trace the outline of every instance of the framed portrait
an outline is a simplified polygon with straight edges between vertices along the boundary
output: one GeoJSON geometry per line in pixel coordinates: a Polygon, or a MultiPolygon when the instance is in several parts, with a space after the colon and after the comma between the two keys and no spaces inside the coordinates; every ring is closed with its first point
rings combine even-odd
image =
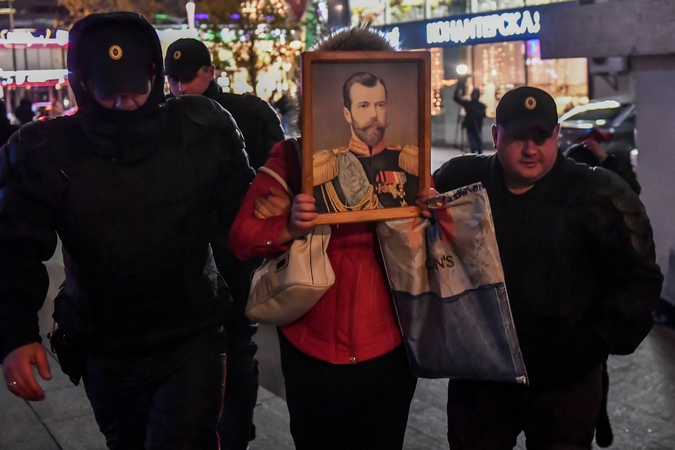
{"type": "Polygon", "coordinates": [[[430,53],[426,51],[386,52],[309,52],[301,54],[303,193],[315,196],[319,224],[333,224],[413,217],[421,214],[415,203],[418,192],[430,186],[430,122],[431,100],[430,53]]]}

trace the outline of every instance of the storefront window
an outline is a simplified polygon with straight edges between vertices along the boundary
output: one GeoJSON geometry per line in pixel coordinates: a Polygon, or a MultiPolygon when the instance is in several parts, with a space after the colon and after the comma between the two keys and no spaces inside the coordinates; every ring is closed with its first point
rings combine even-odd
{"type": "Polygon", "coordinates": [[[389,23],[394,23],[421,20],[425,20],[425,0],[390,0],[390,8],[388,12],[390,19],[389,23]]]}
{"type": "Polygon", "coordinates": [[[504,93],[520,85],[526,84],[525,61],[525,43],[520,41],[477,45],[473,47],[473,71],[472,81],[481,91],[481,101],[487,105],[487,117],[494,117],[497,103],[504,93]]]}
{"type": "Polygon", "coordinates": [[[389,0],[350,0],[351,21],[352,25],[356,25],[370,22],[373,26],[386,24],[385,10],[386,8],[385,1],[391,1],[389,0]]]}
{"type": "MultiPolygon", "coordinates": [[[[385,23],[396,23],[414,21],[463,14],[467,13],[467,0],[385,0],[389,2],[389,9],[384,11],[385,23]]],[[[372,0],[355,0],[358,1],[374,1],[372,0]]]]}
{"type": "Polygon", "coordinates": [[[470,0],[471,12],[475,13],[489,11],[518,8],[529,6],[533,6],[554,3],[558,3],[571,0],[470,0]]]}
{"type": "Polygon", "coordinates": [[[467,12],[467,0],[429,0],[429,13],[428,18],[435,18],[446,17],[455,15],[464,14],[467,12]]]}
{"type": "Polygon", "coordinates": [[[479,45],[473,46],[473,73],[470,79],[481,91],[481,101],[487,105],[487,116],[494,117],[496,104],[506,91],[525,84],[543,89],[554,97],[560,115],[575,106],[588,103],[587,59],[583,58],[541,60],[539,40],[531,40],[526,42],[521,41],[479,45]]]}
{"type": "Polygon", "coordinates": [[[526,62],[529,85],[543,89],[553,96],[556,101],[559,115],[578,105],[588,103],[588,91],[587,62],[586,58],[576,58],[541,60],[539,40],[531,40],[526,43],[527,51],[527,57],[526,62]]]}

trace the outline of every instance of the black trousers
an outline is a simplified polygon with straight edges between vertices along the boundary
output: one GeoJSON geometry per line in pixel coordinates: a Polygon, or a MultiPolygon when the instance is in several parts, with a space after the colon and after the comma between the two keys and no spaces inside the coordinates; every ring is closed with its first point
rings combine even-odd
{"type": "Polygon", "coordinates": [[[403,346],[378,358],[355,364],[332,364],[312,358],[297,349],[279,332],[282,370],[284,374],[287,400],[290,416],[290,428],[297,450],[350,450],[357,449],[380,450],[402,450],[409,411],[417,381],[410,371],[408,361],[403,346]]]}
{"type": "Polygon", "coordinates": [[[222,400],[224,369],[224,337],[221,332],[212,331],[188,341],[157,352],[140,356],[114,358],[82,355],[82,376],[86,392],[93,408],[96,420],[110,450],[218,450],[219,443],[216,431],[222,400]]]}
{"type": "Polygon", "coordinates": [[[221,450],[244,450],[248,447],[249,441],[255,437],[255,427],[253,423],[253,415],[257,399],[258,383],[258,362],[255,356],[258,346],[253,342],[252,337],[257,330],[257,326],[253,326],[244,313],[245,301],[243,304],[235,303],[226,327],[228,336],[226,370],[226,382],[221,419],[218,425],[218,432],[221,444],[221,450]]]}
{"type": "Polygon", "coordinates": [[[470,129],[466,129],[470,149],[471,153],[482,154],[482,136],[480,132],[476,130],[470,129]]]}
{"type": "Polygon", "coordinates": [[[569,386],[557,388],[537,388],[505,383],[451,380],[449,384],[448,405],[448,439],[451,450],[500,450],[511,449],[517,444],[517,436],[524,430],[528,450],[590,450],[602,398],[601,366],[597,366],[586,378],[569,386]]]}

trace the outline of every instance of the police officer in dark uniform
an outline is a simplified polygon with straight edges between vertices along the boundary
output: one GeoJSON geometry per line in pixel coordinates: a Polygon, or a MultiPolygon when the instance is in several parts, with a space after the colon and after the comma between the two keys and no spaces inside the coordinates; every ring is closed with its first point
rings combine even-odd
{"type": "Polygon", "coordinates": [[[215,71],[208,48],[199,40],[188,38],[183,38],[172,43],[167,50],[165,61],[165,73],[167,77],[172,96],[178,96],[186,94],[203,95],[216,101],[231,113],[244,136],[247,152],[251,166],[256,169],[264,165],[274,144],[284,140],[284,133],[278,115],[269,103],[252,94],[242,94],[226,93],[222,91],[214,79],[215,71]]]}
{"type": "Polygon", "coordinates": [[[565,158],[557,143],[559,127],[555,101],[549,94],[538,88],[523,86],[507,92],[496,107],[496,123],[492,129],[496,154],[488,157],[475,155],[453,158],[434,173],[435,188],[443,192],[478,182],[482,182],[488,193],[515,326],[530,382],[528,386],[472,380],[450,380],[448,396],[448,438],[451,449],[512,448],[520,432],[525,431],[528,448],[590,449],[602,401],[602,367],[609,354],[622,355],[633,353],[652,327],[651,311],[660,293],[663,278],[656,263],[652,230],[644,208],[637,195],[618,175],[601,168],[592,168],[565,158]]]}
{"type": "Polygon", "coordinates": [[[383,80],[370,73],[359,71],[348,78],[343,86],[344,116],[351,128],[351,138],[348,146],[314,153],[313,166],[314,196],[317,201],[317,213],[367,210],[414,205],[419,185],[419,153],[417,147],[409,145],[401,146],[391,146],[386,144],[384,137],[386,127],[387,91],[383,80]]]}
{"type": "MultiPolygon", "coordinates": [[[[255,427],[252,423],[258,388],[258,363],[255,357],[257,346],[252,340],[257,328],[245,315],[245,307],[250,287],[251,273],[259,266],[260,261],[238,262],[231,253],[225,241],[214,242],[214,256],[217,265],[231,289],[234,303],[226,328],[228,336],[227,363],[227,383],[223,403],[223,411],[218,429],[222,448],[226,450],[246,449],[249,441],[255,437],[255,427]]],[[[222,92],[214,80],[214,71],[209,50],[201,41],[186,38],[177,40],[169,46],[165,59],[165,70],[172,95],[177,97],[186,94],[203,95],[218,102],[232,114],[244,136],[246,147],[252,166],[256,168],[264,164],[273,145],[285,138],[277,113],[268,103],[254,95],[240,95],[222,92]]]]}
{"type": "Polygon", "coordinates": [[[55,251],[58,235],[62,239],[66,280],[55,302],[54,318],[59,327],[51,339],[63,369],[76,384],[82,379],[98,423],[110,449],[218,449],[216,429],[221,406],[224,373],[222,325],[225,321],[230,296],[213,260],[210,243],[217,235],[225,237],[253,176],[236,125],[228,113],[206,97],[193,96],[165,102],[161,46],[154,28],[137,13],[120,12],[90,15],[77,22],[71,30],[68,57],[69,78],[79,106],[77,114],[24,125],[0,150],[0,357],[8,389],[21,398],[32,401],[45,399],[30,366],[35,365],[43,379],[51,378],[47,357],[40,343],[37,316],[50,282],[44,264],[55,251]]]}

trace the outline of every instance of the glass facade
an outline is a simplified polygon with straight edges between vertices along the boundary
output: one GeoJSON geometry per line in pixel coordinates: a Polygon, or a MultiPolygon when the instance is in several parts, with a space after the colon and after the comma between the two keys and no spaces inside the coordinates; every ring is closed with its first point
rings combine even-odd
{"type": "Polygon", "coordinates": [[[586,58],[575,58],[542,60],[538,40],[532,40],[526,42],[526,50],[527,84],[543,89],[553,96],[556,101],[559,115],[577,106],[588,102],[588,67],[586,58]]]}
{"type": "Polygon", "coordinates": [[[529,85],[543,89],[553,96],[558,106],[558,113],[561,114],[575,106],[588,102],[587,60],[583,58],[541,60],[538,40],[530,40],[476,45],[472,47],[472,62],[467,62],[469,67],[473,66],[470,82],[481,90],[481,101],[486,104],[488,117],[494,117],[497,102],[505,92],[521,85],[529,85]]]}
{"type": "MultiPolygon", "coordinates": [[[[487,118],[494,119],[497,103],[506,92],[518,86],[527,85],[540,88],[551,94],[555,100],[560,115],[573,107],[588,102],[588,67],[586,58],[541,60],[540,43],[536,37],[540,35],[539,13],[530,7],[563,2],[572,0],[350,0],[353,24],[369,22],[374,25],[384,25],[392,40],[410,49],[422,47],[432,51],[432,142],[463,146],[459,143],[463,133],[460,127],[462,109],[452,98],[459,77],[467,76],[467,94],[477,87],[481,94],[480,99],[487,107],[487,118]],[[512,22],[497,11],[529,7],[518,11],[521,22],[512,22]],[[461,21],[452,20],[454,16],[463,16],[461,21]],[[499,39],[510,39],[504,43],[499,39]]],[[[486,140],[490,138],[489,128],[493,121],[486,120],[483,134],[486,140]]]]}
{"type": "Polygon", "coordinates": [[[370,22],[374,26],[444,17],[468,13],[468,0],[350,0],[351,20],[353,25],[370,22]]]}
{"type": "Polygon", "coordinates": [[[370,23],[374,26],[447,17],[457,15],[486,12],[555,3],[572,0],[351,0],[350,4],[352,25],[370,23]]]}
{"type": "Polygon", "coordinates": [[[495,108],[498,101],[505,92],[517,86],[526,84],[525,73],[525,44],[522,40],[502,43],[477,45],[473,46],[473,72],[472,83],[481,90],[481,101],[487,105],[487,117],[494,117],[495,108]]]}
{"type": "Polygon", "coordinates": [[[470,7],[469,11],[475,13],[518,8],[530,6],[534,6],[554,3],[558,3],[571,0],[470,0],[470,7]]]}

